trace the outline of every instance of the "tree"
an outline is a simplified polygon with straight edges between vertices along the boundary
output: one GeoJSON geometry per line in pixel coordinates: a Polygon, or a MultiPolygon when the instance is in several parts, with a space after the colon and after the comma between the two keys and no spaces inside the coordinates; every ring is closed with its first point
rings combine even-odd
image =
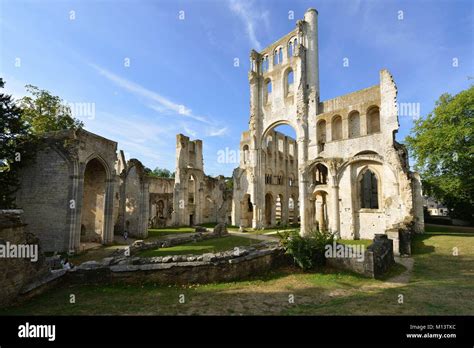
{"type": "Polygon", "coordinates": [[[474,114],[474,85],[456,95],[445,94],[441,95],[433,111],[424,119],[418,119],[406,141],[415,161],[415,170],[419,171],[422,178],[424,192],[446,204],[450,211],[450,216],[468,220],[473,222],[474,204],[474,126],[473,122],[474,114]]]}
{"type": "Polygon", "coordinates": [[[83,123],[73,117],[71,111],[70,107],[66,105],[60,97],[54,96],[49,92],[32,85],[27,85],[26,90],[33,96],[26,96],[20,99],[20,107],[22,110],[22,117],[31,127],[31,132],[40,135],[48,132],[72,129],[77,129],[82,127],[83,123]]]}
{"type": "Polygon", "coordinates": [[[173,178],[175,177],[175,173],[165,168],[161,168],[157,167],[152,171],[148,172],[148,173],[150,176],[166,178],[173,178]]]}
{"type": "MultiPolygon", "coordinates": [[[[19,188],[19,182],[18,175],[20,168],[26,164],[28,159],[31,159],[34,155],[35,149],[34,142],[34,138],[30,133],[30,126],[23,120],[21,110],[15,103],[11,96],[1,93],[0,96],[0,194],[0,208],[5,209],[15,208],[15,193],[19,188]]],[[[4,88],[5,82],[0,77],[0,88],[4,88]]]]}

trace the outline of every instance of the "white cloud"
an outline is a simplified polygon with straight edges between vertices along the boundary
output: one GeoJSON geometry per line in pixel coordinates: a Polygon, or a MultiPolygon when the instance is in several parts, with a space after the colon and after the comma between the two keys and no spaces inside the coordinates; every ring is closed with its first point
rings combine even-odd
{"type": "Polygon", "coordinates": [[[224,127],[219,129],[213,128],[211,128],[207,129],[207,133],[206,131],[207,136],[211,137],[215,137],[222,136],[228,133],[228,128],[226,127],[224,127]]]}
{"type": "Polygon", "coordinates": [[[243,21],[249,41],[253,48],[257,50],[261,50],[262,46],[259,40],[257,39],[256,30],[258,23],[263,21],[264,25],[268,25],[268,12],[262,12],[253,7],[253,3],[248,1],[236,0],[230,0],[229,4],[230,10],[234,13],[243,21]]]}
{"type": "Polygon", "coordinates": [[[88,64],[92,67],[100,74],[116,85],[132,93],[148,100],[146,106],[160,113],[169,112],[193,119],[205,123],[211,123],[206,118],[193,113],[191,109],[182,104],[176,103],[165,97],[138,84],[121,77],[109,71],[94,64],[88,64]]]}

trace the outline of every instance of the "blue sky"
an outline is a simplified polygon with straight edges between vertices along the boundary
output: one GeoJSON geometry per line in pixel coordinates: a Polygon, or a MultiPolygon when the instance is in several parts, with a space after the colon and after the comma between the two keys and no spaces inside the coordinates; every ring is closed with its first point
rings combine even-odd
{"type": "MultiPolygon", "coordinates": [[[[377,84],[380,69],[387,68],[393,75],[399,91],[398,102],[419,103],[422,117],[430,112],[440,94],[447,92],[454,94],[469,87],[474,81],[474,2],[469,0],[403,1],[336,0],[298,1],[189,0],[185,1],[50,1],[0,0],[0,74],[6,81],[6,91],[18,98],[25,94],[24,84],[32,84],[50,91],[71,103],[89,103],[95,107],[95,115],[78,117],[85,123],[86,129],[118,142],[129,158],[137,158],[150,168],[163,167],[175,170],[175,135],[179,132],[204,141],[204,168],[209,175],[231,175],[236,163],[218,163],[218,150],[237,150],[241,132],[247,129],[249,116],[248,59],[251,48],[261,49],[291,30],[309,7],[318,8],[319,14],[320,79],[321,98],[325,100],[377,84]],[[349,67],[343,67],[343,58],[349,58],[349,67]],[[294,12],[294,20],[288,19],[289,10],[294,12]],[[239,58],[240,66],[234,67],[235,58],[239,58]]],[[[413,117],[401,116],[397,139],[402,141],[413,124],[413,117]]]]}

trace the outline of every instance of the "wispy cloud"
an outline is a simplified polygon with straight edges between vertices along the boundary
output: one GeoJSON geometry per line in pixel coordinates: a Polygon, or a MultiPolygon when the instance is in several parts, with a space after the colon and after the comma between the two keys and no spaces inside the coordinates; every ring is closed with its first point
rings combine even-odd
{"type": "Polygon", "coordinates": [[[268,11],[260,11],[254,7],[254,3],[250,1],[236,0],[230,0],[229,3],[230,10],[240,18],[243,22],[245,26],[247,36],[253,48],[257,50],[261,50],[262,46],[260,42],[257,38],[256,32],[257,24],[262,21],[267,27],[269,22],[268,17],[268,11]]]}
{"type": "Polygon", "coordinates": [[[217,137],[222,136],[227,134],[228,130],[227,126],[222,128],[218,128],[220,129],[215,128],[211,128],[207,129],[206,135],[210,137],[217,137]]]}
{"type": "Polygon", "coordinates": [[[197,131],[194,130],[189,127],[188,125],[184,124],[182,126],[183,131],[184,129],[185,134],[190,136],[193,137],[197,137],[198,134],[197,131]]]}
{"type": "Polygon", "coordinates": [[[92,67],[100,74],[116,85],[126,90],[147,100],[146,106],[160,113],[169,112],[196,120],[201,122],[210,124],[211,122],[204,117],[194,114],[190,108],[182,104],[176,103],[165,97],[138,84],[121,77],[105,69],[94,64],[88,64],[92,67]]]}

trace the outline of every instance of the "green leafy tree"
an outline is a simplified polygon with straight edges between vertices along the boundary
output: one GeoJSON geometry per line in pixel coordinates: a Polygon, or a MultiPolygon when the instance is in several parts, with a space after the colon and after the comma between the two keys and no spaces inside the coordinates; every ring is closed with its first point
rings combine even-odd
{"type": "Polygon", "coordinates": [[[415,169],[421,174],[424,193],[434,197],[446,204],[450,211],[450,216],[473,221],[474,203],[474,130],[474,85],[456,95],[445,94],[441,95],[434,109],[426,118],[417,120],[410,134],[405,140],[415,161],[415,169]]]}
{"type": "MultiPolygon", "coordinates": [[[[35,151],[34,138],[30,133],[30,127],[22,118],[21,110],[10,95],[0,93],[0,191],[0,208],[5,209],[14,208],[15,194],[19,187],[18,173],[20,169],[27,161],[33,157],[35,151]]],[[[0,88],[4,88],[5,82],[0,77],[0,88]]]]}
{"type": "Polygon", "coordinates": [[[69,106],[65,104],[61,98],[53,95],[49,92],[32,85],[27,85],[26,89],[32,96],[26,96],[20,99],[20,107],[22,110],[22,117],[31,127],[31,132],[39,135],[49,132],[72,129],[77,129],[82,127],[83,123],[73,117],[69,106]]]}
{"type": "Polygon", "coordinates": [[[175,173],[170,171],[170,170],[163,168],[156,167],[154,170],[149,172],[149,175],[156,177],[169,178],[174,178],[175,174],[175,173]]]}

